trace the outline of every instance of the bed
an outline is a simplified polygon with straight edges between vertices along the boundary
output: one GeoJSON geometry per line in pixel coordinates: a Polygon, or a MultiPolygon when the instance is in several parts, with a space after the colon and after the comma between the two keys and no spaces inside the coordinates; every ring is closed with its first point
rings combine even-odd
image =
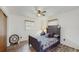
{"type": "Polygon", "coordinates": [[[57,25],[55,26],[48,26],[47,30],[47,34],[48,33],[52,35],[39,35],[40,34],[33,35],[29,35],[29,47],[30,45],[38,52],[46,52],[47,50],[55,47],[59,44],[60,44],[60,27],[59,29],[57,25]],[[59,35],[56,37],[52,36],[54,35],[59,35]],[[54,34],[52,34],[52,33],[53,33],[54,34]]]}

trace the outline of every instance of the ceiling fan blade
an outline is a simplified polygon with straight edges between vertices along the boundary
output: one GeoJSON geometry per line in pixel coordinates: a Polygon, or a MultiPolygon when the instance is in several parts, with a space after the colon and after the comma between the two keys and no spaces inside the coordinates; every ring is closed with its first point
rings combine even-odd
{"type": "Polygon", "coordinates": [[[44,13],[46,13],[46,11],[41,12],[44,13]]]}
{"type": "Polygon", "coordinates": [[[41,15],[44,16],[46,15],[42,13],[41,15]]]}

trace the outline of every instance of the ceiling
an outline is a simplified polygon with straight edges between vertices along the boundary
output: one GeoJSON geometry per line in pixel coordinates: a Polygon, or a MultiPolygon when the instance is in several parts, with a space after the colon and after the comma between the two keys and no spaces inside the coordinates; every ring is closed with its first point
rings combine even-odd
{"type": "MultiPolygon", "coordinates": [[[[6,10],[7,10],[8,14],[14,14],[24,16],[36,15],[35,7],[37,6],[5,6],[6,10]]],[[[46,16],[56,15],[66,12],[79,8],[78,6],[40,6],[40,8],[42,8],[45,12],[46,10],[46,16]]]]}

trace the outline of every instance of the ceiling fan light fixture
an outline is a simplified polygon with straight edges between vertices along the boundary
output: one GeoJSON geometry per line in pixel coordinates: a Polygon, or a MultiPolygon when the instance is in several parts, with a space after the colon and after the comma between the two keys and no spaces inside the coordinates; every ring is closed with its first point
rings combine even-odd
{"type": "Polygon", "coordinates": [[[43,9],[39,7],[36,7],[35,9],[37,12],[37,16],[45,16],[46,11],[43,11],[43,9]]]}
{"type": "Polygon", "coordinates": [[[41,16],[41,14],[36,14],[39,16],[41,16]]]}

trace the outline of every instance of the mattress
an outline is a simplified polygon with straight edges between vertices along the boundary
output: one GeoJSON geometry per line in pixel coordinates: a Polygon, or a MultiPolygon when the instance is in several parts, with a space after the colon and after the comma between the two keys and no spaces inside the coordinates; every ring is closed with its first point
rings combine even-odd
{"type": "Polygon", "coordinates": [[[43,50],[49,47],[57,42],[59,40],[56,38],[48,38],[43,35],[44,36],[36,35],[30,35],[35,38],[40,42],[41,42],[41,46],[44,46],[42,48],[43,50]]]}

